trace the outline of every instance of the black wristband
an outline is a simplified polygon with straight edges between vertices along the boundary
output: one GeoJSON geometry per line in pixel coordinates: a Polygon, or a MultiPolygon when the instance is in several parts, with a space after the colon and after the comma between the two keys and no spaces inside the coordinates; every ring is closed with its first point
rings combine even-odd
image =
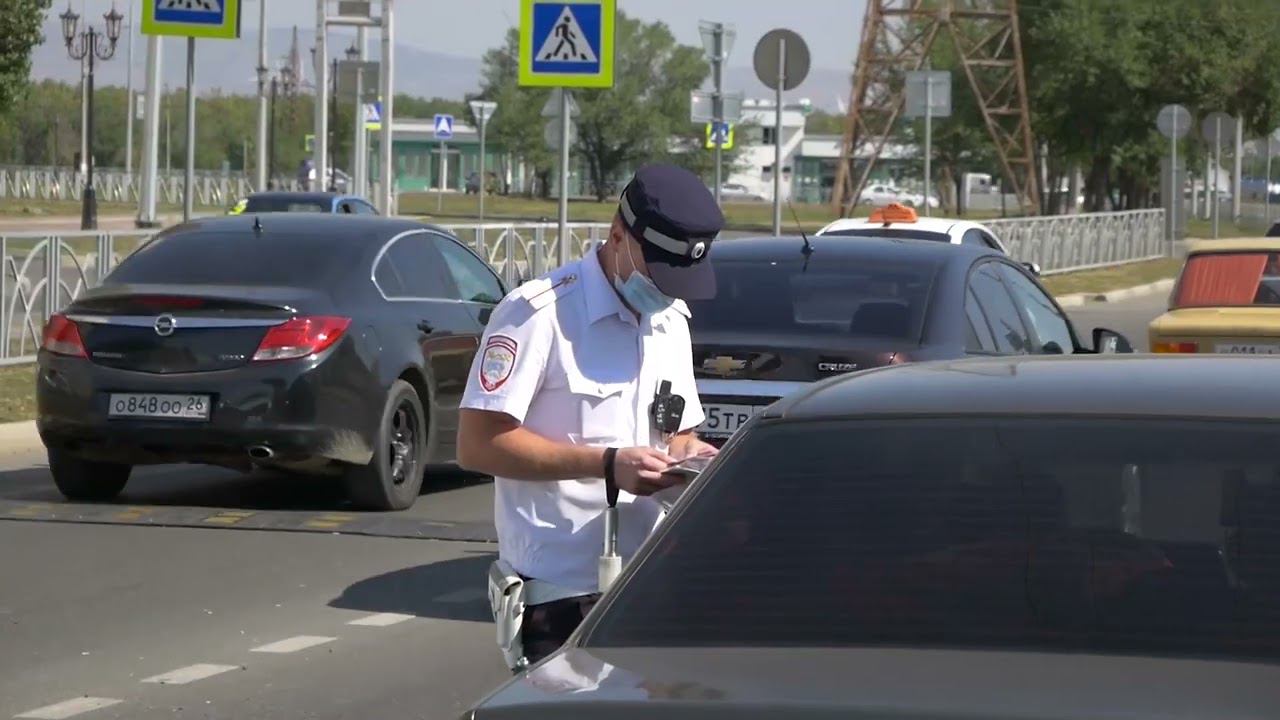
{"type": "Polygon", "coordinates": [[[604,465],[603,472],[606,488],[606,499],[609,507],[616,507],[619,491],[616,484],[615,473],[615,461],[618,448],[609,447],[605,449],[603,456],[604,465]]]}

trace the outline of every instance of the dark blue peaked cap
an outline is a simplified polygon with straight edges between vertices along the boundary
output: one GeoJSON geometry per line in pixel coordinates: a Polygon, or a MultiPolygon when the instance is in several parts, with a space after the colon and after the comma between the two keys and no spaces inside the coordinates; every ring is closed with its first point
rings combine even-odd
{"type": "Polygon", "coordinates": [[[713,297],[716,291],[715,276],[709,261],[710,246],[724,226],[724,217],[711,192],[694,173],[672,165],[656,164],[642,167],[623,191],[619,205],[621,216],[632,234],[640,241],[649,275],[658,289],[670,297],[687,300],[699,300],[713,297]]]}

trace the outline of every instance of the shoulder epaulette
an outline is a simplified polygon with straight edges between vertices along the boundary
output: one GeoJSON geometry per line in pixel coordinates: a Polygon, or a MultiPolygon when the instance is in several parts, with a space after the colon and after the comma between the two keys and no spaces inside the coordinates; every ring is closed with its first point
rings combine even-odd
{"type": "Polygon", "coordinates": [[[579,278],[577,273],[569,273],[558,278],[552,277],[537,279],[524,284],[518,290],[519,295],[524,299],[536,310],[547,306],[579,285],[579,278]]]}

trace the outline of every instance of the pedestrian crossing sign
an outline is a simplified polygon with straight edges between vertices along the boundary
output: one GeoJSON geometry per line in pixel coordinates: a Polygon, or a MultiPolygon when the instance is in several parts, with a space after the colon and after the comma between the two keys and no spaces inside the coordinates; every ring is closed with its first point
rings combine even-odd
{"type": "Polygon", "coordinates": [[[734,128],[731,123],[706,123],[706,149],[714,149],[718,144],[724,150],[728,150],[734,148],[734,128]]]}
{"type": "Polygon", "coordinates": [[[521,0],[519,85],[532,87],[607,88],[613,86],[614,38],[616,0],[521,0]]]}
{"type": "Polygon", "coordinates": [[[452,115],[444,114],[436,114],[434,117],[434,133],[435,139],[442,141],[452,139],[453,135],[453,131],[454,119],[452,115]]]}
{"type": "Polygon", "coordinates": [[[381,101],[374,103],[367,103],[363,104],[363,118],[366,130],[372,130],[376,131],[381,129],[381,120],[382,112],[381,101]]]}
{"type": "Polygon", "coordinates": [[[142,33],[149,35],[161,35],[216,39],[238,39],[240,35],[240,10],[241,0],[143,0],[142,33]]]}

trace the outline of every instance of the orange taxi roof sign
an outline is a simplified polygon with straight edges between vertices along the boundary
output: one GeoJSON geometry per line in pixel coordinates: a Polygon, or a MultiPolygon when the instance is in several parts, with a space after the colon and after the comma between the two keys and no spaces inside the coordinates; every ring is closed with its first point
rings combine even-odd
{"type": "Polygon", "coordinates": [[[914,209],[898,203],[890,203],[886,207],[873,211],[868,221],[873,222],[882,222],[886,224],[893,223],[914,223],[918,221],[918,216],[914,209]]]}

